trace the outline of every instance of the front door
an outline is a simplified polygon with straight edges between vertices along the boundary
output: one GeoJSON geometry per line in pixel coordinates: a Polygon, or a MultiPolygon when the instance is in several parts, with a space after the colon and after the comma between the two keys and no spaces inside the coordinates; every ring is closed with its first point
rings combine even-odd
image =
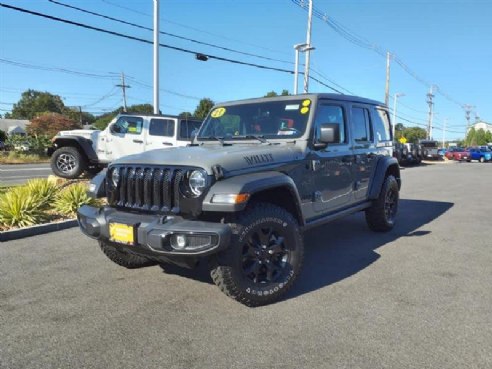
{"type": "Polygon", "coordinates": [[[354,160],[354,155],[349,143],[349,135],[348,135],[346,110],[345,106],[339,103],[325,101],[321,101],[317,109],[315,120],[315,142],[318,135],[320,125],[326,123],[338,123],[340,127],[340,139],[338,143],[328,145],[327,147],[313,151],[310,158],[311,172],[313,179],[314,188],[313,199],[313,210],[315,214],[321,215],[335,211],[348,206],[353,202],[353,180],[352,167],[354,160]]]}
{"type": "Polygon", "coordinates": [[[144,121],[142,117],[124,116],[120,116],[115,123],[110,126],[108,135],[106,141],[106,154],[109,160],[112,161],[124,156],[139,153],[144,151],[144,121]]]}

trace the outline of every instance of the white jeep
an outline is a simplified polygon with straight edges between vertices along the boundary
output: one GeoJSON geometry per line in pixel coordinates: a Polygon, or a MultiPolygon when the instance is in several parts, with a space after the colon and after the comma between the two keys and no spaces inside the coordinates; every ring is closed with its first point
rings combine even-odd
{"type": "Polygon", "coordinates": [[[80,130],[60,131],[53,139],[53,146],[47,150],[51,158],[51,167],[54,174],[61,177],[71,179],[79,177],[85,171],[94,174],[98,172],[109,163],[120,157],[160,148],[186,146],[190,143],[192,133],[200,127],[202,121],[191,118],[181,118],[176,116],[164,115],[125,114],[115,117],[103,131],[97,130],[80,130]]]}

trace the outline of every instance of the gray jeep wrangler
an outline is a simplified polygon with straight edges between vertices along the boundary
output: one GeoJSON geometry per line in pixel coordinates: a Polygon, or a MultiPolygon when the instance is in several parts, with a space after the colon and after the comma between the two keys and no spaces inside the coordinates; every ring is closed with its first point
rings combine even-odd
{"type": "Polygon", "coordinates": [[[80,229],[87,235],[98,240],[103,252],[115,263],[128,268],[170,263],[192,267],[202,260],[208,261],[213,281],[227,295],[249,306],[263,305],[277,300],[288,291],[298,276],[302,267],[304,250],[302,233],[310,228],[359,211],[364,211],[368,225],[373,231],[388,231],[394,226],[401,182],[398,162],[392,155],[391,127],[386,107],[378,102],[358,97],[330,94],[306,94],[230,102],[216,105],[204,121],[191,146],[151,151],[124,157],[111,163],[106,171],[95,177],[90,186],[90,193],[96,197],[107,197],[107,205],[100,208],[84,206],[77,211],[80,229]]]}

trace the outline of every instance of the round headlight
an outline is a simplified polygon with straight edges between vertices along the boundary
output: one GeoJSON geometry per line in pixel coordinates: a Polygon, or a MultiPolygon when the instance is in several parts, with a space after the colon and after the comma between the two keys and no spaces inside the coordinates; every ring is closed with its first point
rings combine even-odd
{"type": "Polygon", "coordinates": [[[120,175],[119,168],[113,168],[111,174],[111,179],[114,186],[115,187],[117,187],[120,180],[120,175]]]}
{"type": "Polygon", "coordinates": [[[206,173],[200,170],[194,170],[190,175],[188,179],[188,184],[191,191],[193,195],[197,197],[201,195],[204,191],[207,185],[207,180],[206,173]]]}

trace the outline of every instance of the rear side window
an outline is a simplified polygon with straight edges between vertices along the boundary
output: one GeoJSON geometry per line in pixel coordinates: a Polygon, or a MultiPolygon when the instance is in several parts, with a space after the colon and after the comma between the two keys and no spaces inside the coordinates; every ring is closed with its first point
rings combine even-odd
{"type": "Polygon", "coordinates": [[[374,131],[375,137],[378,142],[383,141],[391,141],[391,127],[390,122],[387,111],[380,109],[376,109],[376,113],[373,118],[374,131]]]}
{"type": "Polygon", "coordinates": [[[175,124],[174,120],[166,119],[151,119],[149,129],[149,134],[152,136],[156,136],[173,137],[174,135],[174,130],[175,124]]]}
{"type": "Polygon", "coordinates": [[[353,137],[355,142],[367,142],[372,141],[372,135],[371,124],[369,116],[369,110],[365,108],[356,107],[352,107],[352,119],[353,137]]]}
{"type": "Polygon", "coordinates": [[[200,127],[202,122],[200,121],[192,121],[182,120],[180,123],[180,137],[178,138],[185,140],[189,140],[193,131],[197,131],[200,127]]]}

